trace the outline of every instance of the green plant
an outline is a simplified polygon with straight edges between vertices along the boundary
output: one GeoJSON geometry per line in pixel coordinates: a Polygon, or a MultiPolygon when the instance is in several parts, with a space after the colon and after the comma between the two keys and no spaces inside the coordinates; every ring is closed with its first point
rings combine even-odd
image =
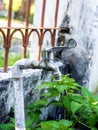
{"type": "MultiPolygon", "coordinates": [[[[14,55],[10,53],[9,54],[9,60],[8,58],[9,62],[8,60],[8,66],[13,66],[15,62],[22,58],[22,55],[21,54],[15,55],[17,54],[14,55]]],[[[4,66],[4,52],[2,52],[4,51],[0,52],[0,68],[4,66]]],[[[29,53],[27,53],[27,59],[29,57],[29,53]]]]}
{"type": "MultiPolygon", "coordinates": [[[[48,82],[44,83],[35,89],[45,89],[48,91],[41,95],[41,99],[38,100],[32,103],[28,106],[28,113],[29,117],[28,124],[28,128],[32,130],[33,129],[44,130],[49,124],[49,129],[52,128],[54,129],[52,130],[57,130],[61,129],[59,126],[59,123],[56,123],[59,121],[42,121],[40,118],[41,110],[41,108],[46,107],[50,105],[53,105],[58,106],[64,109],[64,117],[59,122],[63,120],[64,121],[71,121],[71,125],[70,125],[67,127],[66,127],[62,125],[62,129],[67,130],[77,128],[79,127],[85,129],[97,130],[97,126],[96,125],[98,122],[98,111],[97,113],[98,107],[98,96],[95,96],[90,93],[85,87],[81,86],[78,84],[71,78],[67,75],[68,76],[62,76],[60,80],[58,81],[48,82]],[[53,124],[53,122],[55,122],[56,125],[52,126],[53,124]],[[59,100],[55,100],[58,98],[59,98],[59,100]]],[[[48,130],[48,128],[46,129],[48,130]]]]}
{"type": "Polygon", "coordinates": [[[51,121],[41,122],[40,124],[41,130],[71,130],[73,129],[69,127],[72,126],[73,122],[72,121],[61,119],[63,120],[55,121],[51,121]]]}
{"type": "Polygon", "coordinates": [[[34,13],[31,13],[30,16],[30,23],[32,24],[33,23],[34,13]]]}
{"type": "MultiPolygon", "coordinates": [[[[50,82],[46,82],[35,88],[38,89],[43,89],[45,90],[43,94],[42,93],[40,99],[36,100],[28,105],[27,110],[28,118],[26,122],[26,130],[74,130],[75,128],[80,129],[78,128],[85,130],[97,130],[98,128],[97,123],[98,125],[98,96],[95,95],[95,96],[90,92],[89,92],[87,88],[83,86],[81,86],[77,83],[71,78],[68,75],[62,76],[60,80],[56,81],[54,80],[50,82]],[[64,110],[64,114],[62,118],[59,120],[43,120],[41,117],[40,119],[41,115],[42,109],[47,107],[51,105],[53,105],[61,108],[64,110]]],[[[7,130],[13,130],[13,128],[11,128],[13,124],[12,121],[9,126],[8,124],[4,127],[2,124],[2,128],[0,125],[1,130],[5,130],[5,129],[7,125],[7,130]]]]}
{"type": "Polygon", "coordinates": [[[7,119],[5,119],[5,122],[0,124],[0,130],[15,130],[15,123],[14,114],[14,110],[15,109],[11,108],[10,111],[7,116],[7,119]]]}
{"type": "MultiPolygon", "coordinates": [[[[11,66],[13,66],[15,62],[21,59],[22,59],[22,55],[20,54],[16,54],[18,55],[14,54],[14,55],[10,53],[9,54],[9,61],[8,65],[11,66]]],[[[27,58],[29,57],[29,53],[26,54],[27,58]]]]}
{"type": "Polygon", "coordinates": [[[15,123],[14,118],[10,118],[10,123],[8,123],[0,124],[0,130],[15,130],[15,123]]]}
{"type": "Polygon", "coordinates": [[[9,122],[3,123],[0,124],[0,130],[15,130],[15,119],[12,117],[11,116],[9,122]]]}
{"type": "Polygon", "coordinates": [[[4,65],[4,54],[2,50],[0,53],[0,67],[3,67],[4,65]]]}
{"type": "MultiPolygon", "coordinates": [[[[8,65],[10,66],[14,65],[14,64],[17,60],[21,59],[21,54],[16,55],[12,55],[10,52],[9,57],[9,61],[8,65]]],[[[4,52],[1,52],[0,55],[0,67],[3,67],[4,65],[4,52]]]]}
{"type": "MultiPolygon", "coordinates": [[[[2,45],[3,41],[3,38],[0,32],[0,46],[4,46],[2,45]]],[[[0,17],[1,17],[1,16],[0,15],[0,17]]]]}

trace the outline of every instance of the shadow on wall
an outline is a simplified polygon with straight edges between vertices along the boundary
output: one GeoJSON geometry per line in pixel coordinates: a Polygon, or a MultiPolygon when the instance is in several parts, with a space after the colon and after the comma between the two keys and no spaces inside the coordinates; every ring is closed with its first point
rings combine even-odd
{"type": "Polygon", "coordinates": [[[88,81],[88,75],[87,77],[88,73],[87,71],[88,69],[89,61],[87,57],[86,56],[86,52],[85,51],[81,49],[81,51],[79,51],[77,47],[72,49],[66,50],[65,49],[62,53],[62,58],[66,64],[66,62],[69,62],[70,66],[70,71],[71,77],[75,79],[76,81],[77,82],[81,84],[82,85],[86,85],[88,81]]]}

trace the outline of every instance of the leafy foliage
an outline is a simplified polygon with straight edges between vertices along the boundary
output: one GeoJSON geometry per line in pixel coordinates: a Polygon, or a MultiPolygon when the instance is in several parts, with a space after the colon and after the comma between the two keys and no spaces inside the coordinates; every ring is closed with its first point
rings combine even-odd
{"type": "Polygon", "coordinates": [[[13,118],[10,118],[10,123],[4,124],[0,124],[0,130],[14,130],[15,124],[14,126],[15,122],[13,118]]]}
{"type": "Polygon", "coordinates": [[[93,93],[89,92],[87,88],[83,86],[81,86],[77,83],[71,78],[67,75],[66,76],[62,76],[60,80],[51,82],[46,82],[35,88],[38,89],[46,89],[47,91],[41,95],[41,99],[36,101],[31,104],[30,105],[28,111],[29,109],[29,113],[30,120],[34,118],[35,114],[37,118],[36,118],[37,120],[30,123],[35,125],[32,125],[33,130],[34,128],[42,130],[48,129],[59,130],[59,129],[70,130],[75,127],[82,127],[87,129],[96,130],[97,130],[96,125],[98,122],[98,111],[97,113],[98,107],[98,97],[91,94],[93,93]],[[63,120],[64,121],[71,121],[71,125],[67,127],[66,127],[62,125],[62,129],[59,125],[58,121],[44,121],[44,122],[40,119],[41,109],[41,108],[49,106],[52,105],[58,106],[64,109],[65,113],[63,119],[59,120],[59,122],[63,120]],[[33,118],[31,116],[33,113],[33,118]],[[60,100],[55,100],[58,99],[60,100]],[[31,109],[30,107],[31,105],[31,109]]]}
{"type": "MultiPolygon", "coordinates": [[[[45,89],[44,93],[41,95],[40,99],[37,100],[29,104],[27,108],[28,119],[26,122],[26,129],[29,130],[68,130],[72,130],[75,128],[82,128],[88,130],[97,130],[98,128],[97,123],[98,125],[98,96],[94,96],[91,92],[89,92],[87,88],[78,84],[71,78],[67,75],[66,76],[62,76],[60,80],[56,81],[48,82],[46,82],[35,88],[38,89],[45,89]],[[43,120],[41,117],[42,112],[42,108],[45,108],[50,106],[51,105],[58,106],[64,110],[64,114],[62,118],[59,120],[43,120]]],[[[0,126],[1,130],[5,130],[4,126],[0,126]]],[[[7,126],[10,127],[12,126],[7,126]]],[[[12,130],[14,129],[9,129],[12,130]]],[[[8,128],[7,130],[9,130],[8,128]]]]}
{"type": "Polygon", "coordinates": [[[72,126],[73,122],[71,121],[65,120],[63,119],[59,121],[53,121],[41,122],[40,125],[41,129],[44,130],[72,130],[72,129],[68,127],[72,126]]]}

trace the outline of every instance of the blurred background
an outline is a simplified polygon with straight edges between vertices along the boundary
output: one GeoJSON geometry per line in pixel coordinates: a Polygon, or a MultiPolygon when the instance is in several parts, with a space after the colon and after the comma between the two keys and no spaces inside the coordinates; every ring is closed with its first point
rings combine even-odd
{"type": "MultiPolygon", "coordinates": [[[[26,13],[27,1],[29,0],[13,0],[12,13],[12,19],[11,26],[14,27],[25,27],[26,13]]],[[[9,58],[8,65],[11,66],[16,62],[14,61],[21,59],[22,55],[22,38],[19,32],[16,32],[13,37],[11,43],[11,47],[9,53],[9,58]]],[[[7,27],[8,21],[8,13],[9,1],[11,0],[0,0],[0,26],[1,28],[6,27],[7,27]]],[[[4,65],[4,61],[5,53],[4,55],[5,51],[3,46],[4,44],[4,40],[2,35],[0,31],[0,67],[3,67],[4,65]]],[[[35,1],[37,0],[31,0],[30,16],[29,21],[31,27],[33,25],[33,21],[35,6],[35,1]]],[[[27,57],[29,57],[29,48],[30,44],[29,43],[28,48],[27,57]]],[[[5,33],[6,34],[7,34],[6,29],[3,29],[5,33]]]]}

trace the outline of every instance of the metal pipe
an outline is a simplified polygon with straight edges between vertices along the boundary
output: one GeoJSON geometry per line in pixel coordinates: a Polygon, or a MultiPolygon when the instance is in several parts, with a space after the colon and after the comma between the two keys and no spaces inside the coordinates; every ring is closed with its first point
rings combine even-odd
{"type": "Polygon", "coordinates": [[[56,6],[55,10],[54,23],[54,27],[52,40],[52,46],[56,45],[55,44],[55,39],[56,33],[57,21],[58,16],[59,4],[59,0],[56,0],[56,6]]]}
{"type": "Polygon", "coordinates": [[[58,27],[57,26],[57,22],[58,14],[59,4],[59,0],[56,0],[56,6],[55,11],[54,24],[54,28],[58,27]]]}
{"type": "Polygon", "coordinates": [[[16,122],[15,126],[15,130],[26,130],[25,125],[25,121],[24,108],[24,104],[23,89],[23,78],[22,77],[20,78],[16,79],[18,78],[14,78],[14,82],[13,83],[14,87],[15,101],[15,113],[18,113],[16,114],[15,114],[15,118],[16,122]],[[18,104],[20,105],[17,105],[18,104]]]}
{"type": "Polygon", "coordinates": [[[39,45],[38,46],[38,51],[37,60],[40,61],[41,47],[43,46],[39,45]]]}
{"type": "MultiPolygon", "coordinates": [[[[8,71],[7,70],[8,64],[8,57],[10,45],[11,40],[10,37],[10,29],[8,28],[7,31],[7,36],[5,44],[6,44],[5,47],[5,54],[4,67],[4,72],[8,71]]],[[[8,15],[8,22],[7,27],[10,27],[11,27],[11,23],[12,13],[12,4],[13,0],[10,0],[9,4],[8,15]]]]}
{"type": "Polygon", "coordinates": [[[28,47],[24,46],[22,48],[22,59],[26,58],[26,54],[27,48],[28,47]]]}
{"type": "Polygon", "coordinates": [[[61,73],[58,66],[57,67],[57,63],[56,63],[51,60],[48,62],[47,63],[47,71],[48,69],[48,68],[55,73],[54,74],[55,79],[59,80],[61,76],[61,73]]]}
{"type": "Polygon", "coordinates": [[[31,1],[32,0],[27,0],[27,4],[26,13],[26,28],[30,27],[29,26],[30,13],[31,1]]]}
{"type": "Polygon", "coordinates": [[[27,47],[28,45],[29,40],[28,35],[28,29],[25,29],[25,35],[23,41],[22,54],[22,58],[26,58],[27,47]]]}
{"type": "Polygon", "coordinates": [[[53,29],[52,40],[51,45],[52,43],[52,47],[56,46],[55,45],[55,39],[56,31],[57,30],[53,29]]]}
{"type": "Polygon", "coordinates": [[[58,67],[57,66],[53,61],[43,61],[41,62],[33,61],[29,59],[22,59],[24,60],[20,60],[16,62],[13,68],[12,73],[13,82],[14,90],[14,94],[15,98],[14,96],[15,102],[14,100],[15,114],[15,130],[26,130],[25,125],[25,121],[24,106],[24,98],[23,83],[23,69],[30,69],[28,68],[37,69],[41,69],[49,71],[54,71],[54,74],[56,78],[58,78],[62,75],[61,74],[58,67]]]}
{"type": "Polygon", "coordinates": [[[12,6],[13,0],[10,0],[9,4],[8,13],[8,27],[12,26],[11,25],[12,13],[12,6]]]}
{"type": "Polygon", "coordinates": [[[40,26],[42,29],[44,26],[44,22],[45,14],[46,4],[46,0],[43,0],[42,9],[42,13],[40,26]]]}
{"type": "Polygon", "coordinates": [[[39,64],[38,62],[27,59],[22,59],[24,60],[20,60],[16,62],[13,68],[12,72],[13,84],[14,88],[14,92],[15,98],[14,96],[15,102],[14,100],[15,114],[15,130],[26,130],[25,125],[25,121],[24,106],[24,98],[23,83],[23,69],[34,68],[40,68],[39,64]]]}
{"type": "Polygon", "coordinates": [[[40,35],[38,43],[38,58],[37,56],[38,61],[40,61],[40,57],[42,45],[43,37],[43,29],[40,29],[40,35]]]}
{"type": "Polygon", "coordinates": [[[26,130],[25,126],[25,122],[24,107],[24,102],[23,87],[23,72],[19,67],[19,65],[22,63],[18,62],[14,65],[12,72],[13,83],[14,89],[14,96],[15,94],[14,101],[15,115],[15,130],[26,130]]]}
{"type": "Polygon", "coordinates": [[[22,58],[26,58],[26,54],[28,42],[29,41],[28,34],[29,21],[30,17],[30,10],[31,4],[31,0],[28,0],[27,2],[26,15],[26,23],[25,27],[26,25],[25,32],[25,36],[23,42],[23,47],[22,54],[22,58]]]}
{"type": "Polygon", "coordinates": [[[46,0],[43,0],[42,7],[42,13],[40,26],[41,30],[40,28],[40,38],[38,44],[38,56],[37,57],[38,61],[40,61],[40,57],[42,44],[43,38],[43,32],[44,22],[45,14],[46,4],[46,0]]]}
{"type": "Polygon", "coordinates": [[[9,48],[5,48],[5,54],[4,58],[5,56],[4,61],[4,72],[7,72],[8,64],[8,58],[9,48]]]}

